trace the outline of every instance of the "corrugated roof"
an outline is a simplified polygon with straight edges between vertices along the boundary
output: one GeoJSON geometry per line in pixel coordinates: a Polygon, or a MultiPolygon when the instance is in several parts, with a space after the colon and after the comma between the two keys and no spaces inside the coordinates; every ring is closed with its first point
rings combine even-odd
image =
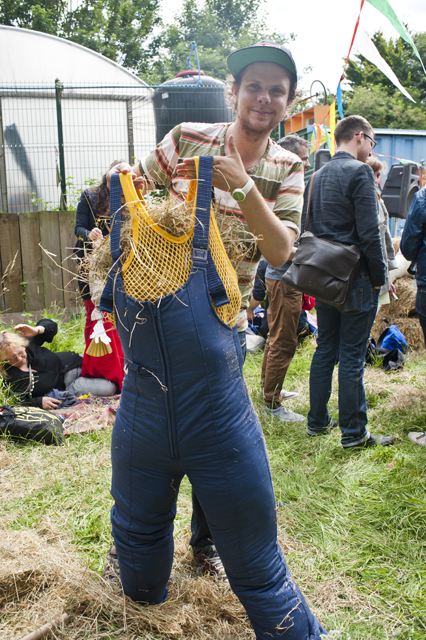
{"type": "Polygon", "coordinates": [[[83,46],[61,38],[37,31],[8,26],[0,25],[0,83],[4,85],[10,84],[53,85],[57,77],[66,85],[96,84],[115,85],[147,85],[133,73],[111,60],[83,46]]]}

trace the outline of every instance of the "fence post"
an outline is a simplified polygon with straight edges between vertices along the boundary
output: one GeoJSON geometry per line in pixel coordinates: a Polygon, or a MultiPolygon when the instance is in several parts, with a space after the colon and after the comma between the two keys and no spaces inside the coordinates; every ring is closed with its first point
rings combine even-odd
{"type": "Polygon", "coordinates": [[[2,212],[8,215],[8,205],[7,186],[6,163],[6,159],[4,137],[4,133],[2,117],[2,110],[1,97],[0,99],[0,178],[2,202],[2,212]]]}
{"type": "Polygon", "coordinates": [[[65,173],[65,161],[64,156],[63,133],[61,99],[63,90],[63,86],[58,77],[55,81],[56,109],[57,115],[58,140],[59,152],[59,160],[61,184],[61,197],[60,208],[66,210],[67,208],[66,182],[65,173]]]}
{"type": "Polygon", "coordinates": [[[129,157],[129,164],[132,165],[135,163],[134,141],[133,122],[133,111],[132,109],[133,99],[131,98],[126,101],[127,103],[127,123],[128,135],[129,157]]]}

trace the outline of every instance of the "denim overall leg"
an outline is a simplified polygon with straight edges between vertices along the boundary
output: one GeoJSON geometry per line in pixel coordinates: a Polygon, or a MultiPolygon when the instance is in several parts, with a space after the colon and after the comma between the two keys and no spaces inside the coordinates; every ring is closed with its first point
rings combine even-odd
{"type": "Polygon", "coordinates": [[[211,300],[211,276],[208,272],[206,249],[200,246],[200,234],[208,242],[210,207],[201,205],[197,196],[197,220],[193,243],[193,267],[187,282],[176,292],[152,303],[135,300],[125,293],[121,273],[115,273],[114,297],[116,322],[127,364],[121,400],[112,435],[112,493],[115,503],[110,514],[124,592],[135,601],[160,604],[166,597],[173,556],[173,522],[180,483],[184,475],[188,476],[204,511],[232,588],[244,606],[259,640],[318,640],[325,631],[310,611],[297,585],[292,579],[277,541],[275,501],[268,458],[263,435],[241,374],[240,361],[241,352],[236,328],[232,329],[218,318],[211,300]]]}

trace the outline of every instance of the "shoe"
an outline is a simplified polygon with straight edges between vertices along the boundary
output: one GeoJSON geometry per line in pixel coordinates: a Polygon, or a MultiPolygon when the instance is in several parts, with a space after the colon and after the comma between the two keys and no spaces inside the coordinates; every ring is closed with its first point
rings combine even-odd
{"type": "Polygon", "coordinates": [[[292,422],[296,423],[305,421],[305,416],[301,415],[286,409],[284,405],[282,405],[274,409],[264,406],[264,413],[271,414],[276,417],[286,422],[292,422]]]}
{"type": "Polygon", "coordinates": [[[250,333],[246,333],[246,344],[248,353],[254,353],[264,347],[266,340],[262,336],[250,333]]]}
{"type": "Polygon", "coordinates": [[[396,436],[385,436],[375,435],[370,432],[368,439],[361,443],[348,447],[343,447],[346,449],[361,448],[374,447],[378,445],[385,446],[390,446],[394,444],[396,440],[396,436]]]}
{"type": "Polygon", "coordinates": [[[328,424],[323,430],[315,432],[309,432],[309,429],[308,432],[308,436],[313,437],[325,435],[329,434],[330,432],[338,426],[338,421],[334,419],[330,419],[330,421],[328,424]]]}
{"type": "Polygon", "coordinates": [[[300,393],[292,391],[287,391],[283,389],[280,393],[280,398],[282,401],[298,397],[300,393]]]}
{"type": "Polygon", "coordinates": [[[107,551],[106,563],[102,578],[121,584],[120,574],[120,570],[117,556],[115,546],[113,546],[107,551]]]}
{"type": "Polygon", "coordinates": [[[409,439],[415,444],[426,447],[426,432],[409,432],[408,435],[409,439]]]}
{"type": "Polygon", "coordinates": [[[215,576],[219,580],[224,581],[228,581],[224,567],[220,557],[214,546],[205,548],[206,553],[199,553],[194,556],[196,564],[198,565],[197,574],[201,574],[206,573],[215,576]]]}

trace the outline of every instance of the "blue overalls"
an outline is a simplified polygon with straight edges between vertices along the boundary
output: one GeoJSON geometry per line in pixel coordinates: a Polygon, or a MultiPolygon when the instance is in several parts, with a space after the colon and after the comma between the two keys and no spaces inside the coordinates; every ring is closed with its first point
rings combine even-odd
{"type": "MultiPolygon", "coordinates": [[[[153,303],[138,301],[125,294],[121,272],[112,270],[116,323],[127,364],[121,399],[112,435],[112,493],[115,503],[110,514],[124,592],[135,601],[161,604],[166,598],[173,557],[173,525],[180,482],[187,475],[203,508],[231,586],[245,608],[259,640],[319,640],[321,633],[326,633],[312,613],[288,570],[277,540],[276,511],[270,468],[262,431],[242,377],[240,365],[240,348],[236,326],[233,330],[217,317],[211,299],[211,290],[215,285],[209,269],[208,245],[211,189],[212,157],[200,157],[200,179],[197,195],[196,223],[193,240],[193,267],[187,282],[176,292],[153,303]]],[[[121,203],[115,192],[119,176],[113,176],[111,183],[112,230],[111,247],[115,265],[119,264],[120,215],[115,213],[121,203]]],[[[112,310],[103,297],[102,309],[112,310]]]]}

